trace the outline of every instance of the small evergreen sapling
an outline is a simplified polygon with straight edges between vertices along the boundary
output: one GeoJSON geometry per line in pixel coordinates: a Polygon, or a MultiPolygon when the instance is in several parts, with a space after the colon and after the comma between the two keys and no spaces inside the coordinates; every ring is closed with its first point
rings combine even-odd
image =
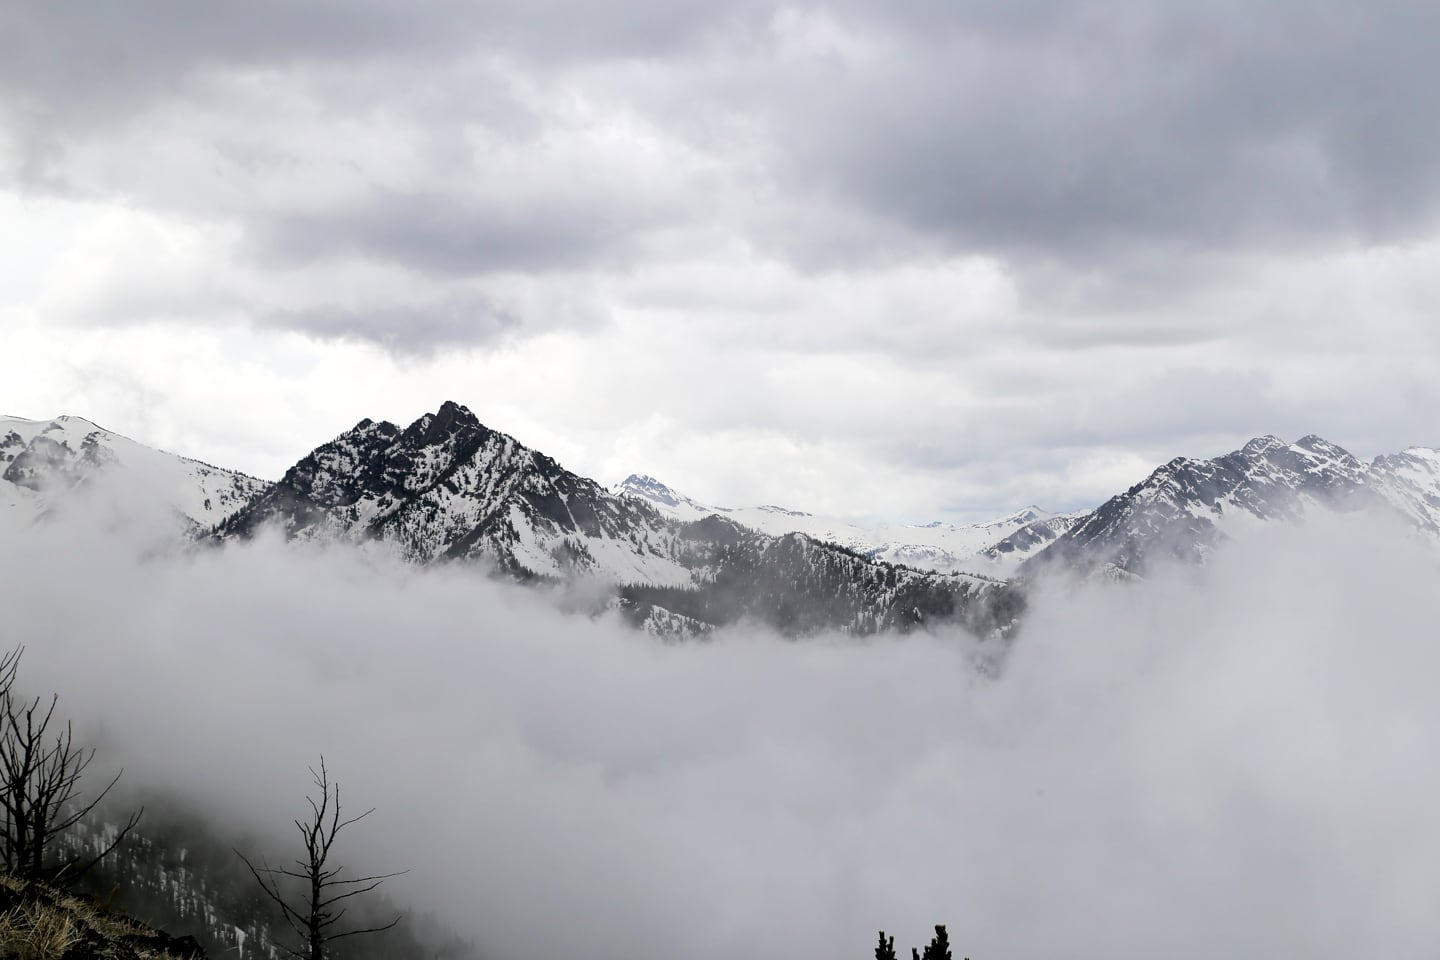
{"type": "Polygon", "coordinates": [[[953,960],[951,952],[945,925],[936,925],[934,937],[926,948],[922,960],[953,960]]]}

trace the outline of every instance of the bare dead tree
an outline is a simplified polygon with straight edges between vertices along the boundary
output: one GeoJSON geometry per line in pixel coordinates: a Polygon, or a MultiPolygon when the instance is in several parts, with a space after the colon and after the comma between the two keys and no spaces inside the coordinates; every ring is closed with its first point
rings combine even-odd
{"type": "Polygon", "coordinates": [[[263,859],[259,868],[239,850],[235,851],[250,871],[266,896],[280,907],[287,921],[303,944],[301,949],[282,947],[290,956],[305,960],[326,960],[328,944],[343,938],[380,932],[396,926],[402,918],[399,914],[383,925],[351,929],[339,927],[350,906],[344,902],[374,890],[386,880],[409,871],[350,878],[343,877],[344,866],[330,866],[332,848],[340,831],[368,816],[374,808],[354,817],[342,819],[339,784],[331,781],[322,755],[318,772],[309,768],[320,795],[306,797],[312,814],[306,819],[293,821],[302,839],[304,855],[294,861],[296,869],[269,866],[263,859]],[[283,883],[292,888],[289,893],[281,888],[283,883]]]}
{"type": "Polygon", "coordinates": [[[0,657],[0,859],[8,872],[25,879],[74,881],[105,858],[134,830],[144,810],[137,811],[92,858],[77,853],[65,858],[55,858],[56,840],[91,815],[119,781],[119,773],[91,800],[85,803],[79,792],[81,779],[95,757],[95,749],[86,750],[74,744],[72,724],[51,732],[59,697],[55,694],[42,710],[42,699],[22,700],[15,694],[14,683],[23,646],[0,657]]]}
{"type": "Polygon", "coordinates": [[[19,661],[23,651],[23,645],[0,655],[0,698],[8,698],[13,687],[17,675],[19,661]]]}

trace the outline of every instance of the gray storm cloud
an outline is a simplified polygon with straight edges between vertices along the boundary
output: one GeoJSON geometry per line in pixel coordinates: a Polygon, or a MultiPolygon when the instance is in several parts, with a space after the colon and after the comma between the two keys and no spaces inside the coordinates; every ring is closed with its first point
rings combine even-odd
{"type": "Polygon", "coordinates": [[[322,751],[351,803],[380,809],[350,836],[357,863],[413,871],[390,886],[394,896],[436,913],[494,957],[867,956],[879,928],[920,943],[931,923],[948,922],[958,955],[985,957],[1433,956],[1440,939],[1433,903],[1440,838],[1432,813],[1440,780],[1429,764],[1438,740],[1435,557],[1399,533],[1355,517],[1254,536],[1202,571],[1176,571],[1133,588],[1043,589],[1000,680],[981,680],[970,667],[974,643],[957,635],[793,642],[742,629],[708,644],[663,646],[611,623],[557,613],[543,594],[495,585],[459,568],[420,572],[376,555],[291,548],[273,540],[186,556],[137,555],[121,541],[51,528],[7,543],[0,569],[6,641],[27,643],[26,682],[55,691],[132,783],[180,796],[232,830],[278,831],[302,804],[307,766],[322,751]]]}
{"type": "Polygon", "coordinates": [[[356,253],[399,267],[476,276],[516,266],[540,274],[581,265],[604,271],[618,260],[654,263],[684,235],[713,249],[717,234],[806,266],[839,267],[940,253],[1000,257],[1014,263],[1040,299],[1107,303],[1107,292],[1162,305],[1194,275],[1212,284],[1252,256],[1335,251],[1356,243],[1400,243],[1428,235],[1435,225],[1440,137],[1423,121],[1436,70],[1428,41],[1440,26],[1433,9],[1393,1],[1352,8],[1289,2],[1221,3],[1191,9],[1161,2],[984,4],[833,2],[789,7],[770,3],[669,4],[632,0],[599,5],[257,3],[240,14],[153,0],[119,9],[103,4],[12,8],[0,49],[0,116],[9,128],[13,181],[29,189],[143,201],[201,218],[238,217],[269,270],[356,253]],[[186,169],[156,177],[150,167],[70,161],[113,142],[132,154],[182,149],[186,169]],[[635,176],[593,176],[619,133],[635,176]],[[352,173],[364,170],[343,200],[316,202],[316,189],[352,173]],[[542,154],[559,142],[574,168],[550,169],[542,154]],[[383,162],[398,147],[412,162],[396,171],[383,162]],[[689,153],[708,158],[704,169],[684,171],[689,153]],[[503,204],[476,188],[499,184],[503,204]],[[594,139],[567,143],[578,126],[594,139]],[[116,134],[151,130],[132,143],[116,134]]]}

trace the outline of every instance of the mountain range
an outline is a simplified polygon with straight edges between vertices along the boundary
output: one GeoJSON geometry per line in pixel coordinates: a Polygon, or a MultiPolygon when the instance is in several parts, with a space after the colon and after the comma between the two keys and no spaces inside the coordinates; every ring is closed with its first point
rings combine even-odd
{"type": "MultiPolygon", "coordinates": [[[[703,505],[647,475],[632,475],[614,488],[612,492],[649,501],[660,512],[676,520],[694,520],[713,515],[722,516],[750,529],[775,536],[800,532],[811,538],[840,545],[869,557],[919,569],[956,573],[963,572],[1004,579],[1012,576],[1028,552],[1017,543],[1007,550],[991,550],[1026,528],[1064,531],[1087,513],[1054,514],[1032,504],[1005,516],[973,524],[958,524],[936,521],[923,524],[886,523],[862,524],[773,505],[739,508],[703,505]]],[[[1048,542],[1032,532],[1023,542],[1048,542]]]]}
{"type": "Polygon", "coordinates": [[[109,513],[140,500],[185,536],[215,543],[250,538],[269,528],[292,540],[383,544],[416,564],[465,563],[511,579],[540,584],[585,584],[598,609],[612,609],[650,633],[693,636],[740,621],[760,622],[795,636],[831,629],[856,634],[954,622],[982,636],[1006,636],[1019,619],[1027,582],[1048,572],[1121,580],[1145,576],[1163,561],[1203,563],[1224,540],[1257,523],[1301,520],[1313,511],[1380,510],[1440,544],[1440,451],[1418,447],[1365,462],[1315,435],[1290,443],[1266,435],[1216,459],[1176,458],[1091,511],[1058,515],[1031,505],[985,524],[865,525],[775,506],[724,508],[700,504],[651,477],[633,475],[612,490],[568,470],[546,455],[486,426],[464,406],[451,402],[405,426],[367,419],[310,452],[273,483],[146,447],[74,416],[43,422],[0,417],[0,526],[32,523],[99,498],[109,513]]]}

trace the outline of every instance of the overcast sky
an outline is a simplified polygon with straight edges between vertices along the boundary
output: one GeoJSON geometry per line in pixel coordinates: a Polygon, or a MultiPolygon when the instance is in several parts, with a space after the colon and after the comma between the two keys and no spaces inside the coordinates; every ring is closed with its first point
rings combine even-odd
{"type": "Polygon", "coordinates": [[[1432,413],[1440,407],[1440,126],[1434,121],[1440,6],[1407,2],[1053,2],[898,0],[786,5],[749,0],[620,0],[587,4],[329,0],[212,5],[173,0],[0,3],[0,412],[38,418],[72,412],[148,443],[269,477],[363,417],[405,422],[451,398],[575,470],[608,482],[646,471],[711,504],[777,503],[838,514],[920,520],[991,516],[1031,502],[1058,509],[1097,503],[1176,454],[1215,456],[1258,434],[1320,434],[1363,455],[1440,442],[1432,413]]]}

